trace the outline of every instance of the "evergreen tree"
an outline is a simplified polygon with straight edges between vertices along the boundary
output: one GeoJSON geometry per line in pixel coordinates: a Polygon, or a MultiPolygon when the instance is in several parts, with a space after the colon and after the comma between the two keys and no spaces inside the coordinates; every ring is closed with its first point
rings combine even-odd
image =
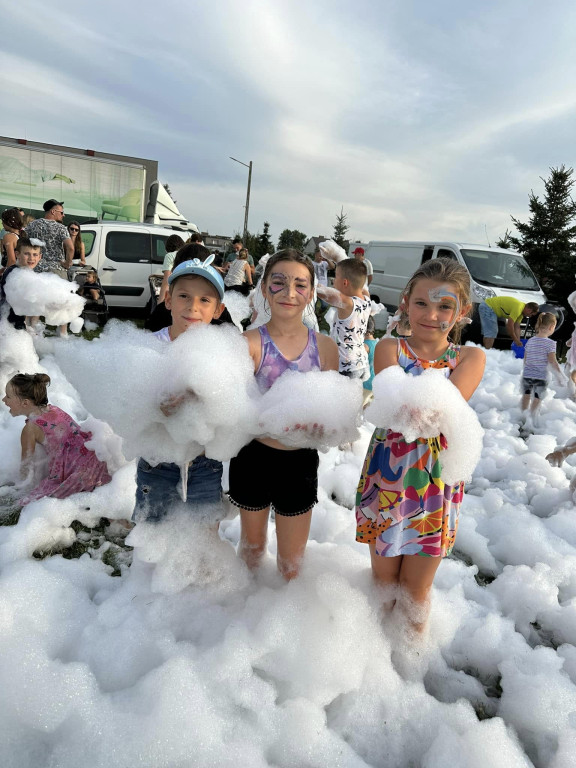
{"type": "Polygon", "coordinates": [[[343,206],[339,215],[337,215],[336,222],[333,229],[333,236],[332,238],[338,245],[347,250],[349,243],[345,238],[346,234],[350,227],[346,222],[348,215],[343,213],[343,206]]]}
{"type": "Polygon", "coordinates": [[[264,222],[262,234],[258,234],[258,241],[257,254],[258,260],[263,256],[270,253],[274,252],[274,246],[273,242],[270,237],[269,233],[269,229],[270,225],[269,222],[264,222]]]}
{"type": "Polygon", "coordinates": [[[495,243],[496,247],[504,249],[510,249],[513,247],[512,240],[512,236],[508,228],[505,232],[504,236],[500,237],[495,243]]]}
{"type": "Polygon", "coordinates": [[[549,298],[565,304],[567,296],[573,290],[576,267],[576,226],[574,222],[576,215],[576,205],[571,196],[571,189],[575,182],[572,178],[573,169],[562,166],[558,168],[550,168],[550,177],[542,179],[545,189],[543,200],[531,191],[529,199],[530,220],[524,224],[512,216],[512,220],[519,234],[517,237],[509,236],[511,246],[523,254],[534,271],[549,298]]]}
{"type": "Polygon", "coordinates": [[[280,235],[278,242],[278,250],[286,248],[293,248],[300,251],[303,250],[308,239],[305,234],[297,230],[284,229],[280,235]]]}

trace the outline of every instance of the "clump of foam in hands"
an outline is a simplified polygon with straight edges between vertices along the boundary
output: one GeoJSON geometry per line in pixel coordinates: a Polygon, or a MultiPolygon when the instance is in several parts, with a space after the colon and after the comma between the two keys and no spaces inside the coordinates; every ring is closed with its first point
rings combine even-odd
{"type": "Polygon", "coordinates": [[[143,457],[152,464],[171,462],[183,465],[204,452],[211,458],[224,461],[234,456],[251,437],[254,429],[254,404],[248,393],[254,387],[253,366],[246,343],[235,328],[204,325],[191,328],[171,343],[162,342],[152,335],[121,323],[112,322],[97,342],[72,341],[55,352],[58,362],[82,395],[84,404],[95,416],[108,422],[123,439],[123,451],[127,458],[143,457]]]}
{"type": "Polygon", "coordinates": [[[47,273],[36,273],[31,270],[22,268],[14,270],[7,278],[5,287],[6,299],[16,314],[27,316],[43,316],[49,325],[60,325],[68,323],[78,318],[82,313],[86,300],[77,294],[78,287],[77,283],[64,280],[56,275],[47,273]]]}
{"type": "Polygon", "coordinates": [[[286,371],[260,399],[258,423],[261,433],[274,438],[291,447],[326,449],[344,442],[350,442],[357,439],[362,400],[362,388],[358,382],[342,376],[335,371],[314,371],[303,373],[295,371],[286,371]]]}
{"type": "Polygon", "coordinates": [[[390,366],[374,377],[373,384],[374,399],[366,411],[366,419],[380,427],[385,427],[402,434],[408,443],[420,438],[429,438],[444,435],[449,447],[442,452],[441,461],[442,468],[441,477],[448,484],[469,480],[480,457],[482,447],[483,431],[475,413],[457,389],[440,370],[428,369],[418,376],[407,375],[400,366],[390,366]]]}

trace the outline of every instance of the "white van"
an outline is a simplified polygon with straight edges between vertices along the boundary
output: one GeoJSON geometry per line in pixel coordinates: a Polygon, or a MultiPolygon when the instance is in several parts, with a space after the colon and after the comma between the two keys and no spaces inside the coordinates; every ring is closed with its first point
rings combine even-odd
{"type": "Polygon", "coordinates": [[[100,281],[105,292],[108,305],[113,307],[144,308],[150,299],[149,276],[161,272],[161,267],[166,253],[165,244],[170,235],[179,234],[185,241],[190,233],[171,228],[143,223],[104,221],[94,224],[81,224],[81,234],[85,247],[87,264],[97,269],[100,281]]]}
{"type": "Polygon", "coordinates": [[[511,296],[525,302],[545,303],[546,298],[533,273],[522,255],[514,251],[480,245],[449,242],[389,242],[371,241],[365,249],[365,257],[373,265],[373,280],[369,287],[371,295],[386,305],[389,310],[397,308],[401,294],[413,272],[424,262],[437,257],[453,258],[466,267],[470,275],[472,300],[476,303],[494,296],[511,296]]]}

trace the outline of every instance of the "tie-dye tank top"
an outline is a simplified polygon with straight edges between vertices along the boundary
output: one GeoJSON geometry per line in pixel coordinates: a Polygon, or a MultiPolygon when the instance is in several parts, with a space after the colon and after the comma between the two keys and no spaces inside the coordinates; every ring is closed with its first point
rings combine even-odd
{"type": "Polygon", "coordinates": [[[262,351],[260,364],[255,376],[256,381],[261,392],[267,391],[277,379],[287,370],[305,372],[317,370],[321,370],[320,359],[315,330],[308,328],[308,344],[296,360],[287,360],[276,346],[264,324],[258,328],[260,334],[262,351]]]}

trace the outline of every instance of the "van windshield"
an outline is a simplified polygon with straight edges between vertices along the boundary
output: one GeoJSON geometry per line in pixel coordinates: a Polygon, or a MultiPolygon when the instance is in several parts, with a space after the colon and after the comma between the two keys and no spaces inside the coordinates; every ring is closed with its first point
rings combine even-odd
{"type": "Polygon", "coordinates": [[[473,279],[479,284],[503,288],[538,291],[540,288],[534,275],[523,257],[515,253],[503,251],[499,252],[470,249],[462,249],[461,252],[467,267],[473,279]]]}

